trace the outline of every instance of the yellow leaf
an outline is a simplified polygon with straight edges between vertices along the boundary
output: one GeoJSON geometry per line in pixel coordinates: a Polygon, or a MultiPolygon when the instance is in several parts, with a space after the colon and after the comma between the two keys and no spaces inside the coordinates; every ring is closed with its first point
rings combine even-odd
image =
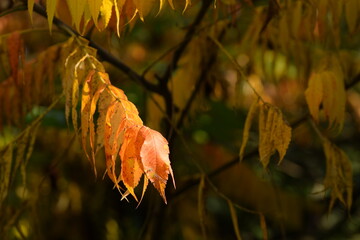
{"type": "Polygon", "coordinates": [[[240,162],[243,159],[246,145],[249,137],[249,134],[252,122],[256,114],[258,106],[258,101],[260,100],[256,99],[258,100],[254,101],[250,107],[249,111],[246,118],[244,127],[243,131],[243,135],[241,147],[240,148],[240,152],[239,157],[240,155],[240,162]]]}
{"type": "Polygon", "coordinates": [[[191,0],[186,0],[185,6],[183,12],[183,14],[186,10],[191,4],[191,0]]]}
{"type": "Polygon", "coordinates": [[[155,0],[133,0],[134,3],[139,13],[140,18],[143,22],[144,21],[144,17],[149,13],[153,6],[155,2],[155,0]]]}
{"type": "Polygon", "coordinates": [[[88,4],[91,15],[94,22],[97,28],[98,21],[98,17],[100,12],[101,5],[102,7],[103,0],[88,0],[88,4]]]}
{"type": "Polygon", "coordinates": [[[241,240],[242,239],[241,236],[239,228],[238,219],[237,215],[236,210],[233,204],[230,200],[227,200],[227,201],[229,208],[232,221],[234,230],[235,232],[236,238],[237,240],[241,240]]]}
{"type": "Polygon", "coordinates": [[[308,87],[305,92],[305,96],[308,107],[311,115],[314,119],[317,123],[319,119],[319,111],[320,105],[323,99],[323,93],[322,78],[320,74],[316,73],[312,73],[309,80],[308,85],[308,87]]]}
{"type": "Polygon", "coordinates": [[[86,145],[86,141],[89,129],[90,102],[91,101],[90,88],[89,81],[92,77],[94,73],[94,71],[90,71],[88,76],[87,79],[88,79],[84,84],[82,89],[81,100],[81,126],[82,144],[83,148],[88,159],[90,162],[90,157],[86,149],[87,149],[86,145]]]}
{"type": "Polygon", "coordinates": [[[325,188],[331,189],[331,199],[329,207],[329,211],[331,210],[334,204],[336,199],[338,199],[350,210],[352,203],[352,194],[353,182],[351,162],[349,160],[346,154],[339,148],[328,140],[324,138],[323,146],[326,158],[326,175],[324,181],[325,188]]]}
{"type": "Polygon", "coordinates": [[[107,26],[110,20],[111,14],[112,16],[113,0],[103,0],[102,5],[100,9],[100,15],[102,22],[101,26],[98,26],[99,31],[100,30],[104,30],[107,26]]]}
{"type": "Polygon", "coordinates": [[[114,0],[114,4],[116,17],[117,21],[116,24],[116,28],[118,37],[120,37],[120,18],[122,11],[124,5],[126,0],[114,0]]]}
{"type": "Polygon", "coordinates": [[[284,121],[283,116],[280,111],[280,110],[277,109],[277,118],[276,129],[274,135],[274,144],[275,148],[278,152],[279,156],[279,160],[278,164],[280,164],[283,159],[285,155],[291,140],[291,129],[289,125],[284,121]]]}
{"type": "Polygon", "coordinates": [[[31,22],[33,25],[33,14],[34,0],[28,0],[28,10],[30,17],[31,22]]]}
{"type": "MultiPolygon", "coordinates": [[[[95,174],[96,176],[95,159],[95,143],[96,145],[95,138],[95,126],[94,122],[93,117],[95,113],[97,104],[100,96],[103,92],[106,86],[105,83],[103,86],[99,87],[97,91],[94,94],[91,100],[89,116],[88,120],[89,128],[90,133],[89,134],[90,145],[92,157],[92,165],[94,169],[95,174]]],[[[86,130],[84,129],[82,128],[82,130],[86,130]]],[[[86,119],[83,120],[86,121],[86,119]]]]}
{"type": "Polygon", "coordinates": [[[273,154],[275,149],[274,149],[272,141],[271,130],[273,122],[274,113],[274,109],[264,104],[262,104],[260,109],[259,126],[259,149],[260,161],[263,165],[265,169],[269,163],[271,155],[273,154]]]}
{"type": "Polygon", "coordinates": [[[52,28],[52,24],[54,16],[56,10],[57,0],[46,0],[46,10],[47,14],[48,22],[50,33],[51,33],[52,28]]]}
{"type": "Polygon", "coordinates": [[[77,1],[71,0],[67,0],[67,1],[72,18],[72,22],[74,23],[76,28],[79,33],[80,31],[80,24],[85,8],[86,0],[75,0],[77,1]]]}
{"type": "Polygon", "coordinates": [[[283,116],[280,110],[274,106],[267,104],[263,104],[260,109],[259,126],[259,150],[260,160],[265,169],[269,163],[271,155],[272,155],[277,151],[279,155],[279,165],[284,157],[286,153],[288,147],[291,140],[291,129],[285,121],[284,122],[283,116]]]}

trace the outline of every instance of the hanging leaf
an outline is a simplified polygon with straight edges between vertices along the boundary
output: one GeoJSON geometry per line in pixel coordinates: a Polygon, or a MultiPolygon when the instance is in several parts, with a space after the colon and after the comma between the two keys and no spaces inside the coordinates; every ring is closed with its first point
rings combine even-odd
{"type": "Polygon", "coordinates": [[[323,108],[325,115],[329,123],[329,127],[333,127],[339,132],[342,130],[345,118],[345,110],[346,96],[344,82],[344,78],[340,68],[332,68],[332,70],[324,70],[317,73],[313,73],[310,78],[308,83],[308,87],[305,92],[306,99],[309,109],[310,113],[316,122],[320,121],[319,120],[319,114],[321,103],[323,108]]]}
{"type": "Polygon", "coordinates": [[[155,0],[133,0],[134,3],[139,13],[140,18],[143,22],[144,20],[144,18],[149,12],[152,8],[155,3],[155,0]]]}
{"type": "Polygon", "coordinates": [[[244,127],[243,131],[243,135],[242,142],[240,149],[240,155],[239,153],[240,159],[240,161],[242,161],[244,156],[245,150],[246,145],[248,141],[249,135],[250,130],[253,119],[255,116],[257,111],[258,105],[259,100],[257,99],[258,100],[254,101],[250,107],[249,111],[246,118],[244,127]]]}
{"type": "Polygon", "coordinates": [[[138,133],[142,143],[140,154],[141,160],[144,168],[144,172],[163,198],[166,204],[165,188],[168,178],[169,173],[173,180],[174,187],[175,183],[173,173],[170,165],[169,154],[169,149],[168,144],[166,140],[160,133],[149,128],[145,126],[143,126],[138,133]]]}
{"type": "Polygon", "coordinates": [[[46,0],[46,10],[48,19],[48,23],[50,32],[51,34],[52,28],[52,24],[56,9],[57,1],[58,0],[46,0]]]}
{"type": "Polygon", "coordinates": [[[349,160],[346,154],[339,148],[328,140],[324,138],[323,146],[326,158],[326,173],[324,183],[326,189],[331,189],[331,198],[329,208],[330,212],[337,198],[350,210],[352,203],[352,194],[353,182],[351,162],[349,160]]]}
{"type": "Polygon", "coordinates": [[[234,230],[236,237],[237,240],[241,240],[242,239],[241,236],[239,228],[238,219],[237,215],[236,210],[233,204],[230,200],[227,200],[227,201],[229,208],[232,221],[234,230]]]}
{"type": "Polygon", "coordinates": [[[291,140],[291,129],[288,124],[284,121],[283,116],[280,110],[274,106],[267,104],[262,104],[260,108],[259,127],[259,148],[260,160],[265,169],[269,163],[271,155],[272,155],[277,151],[279,155],[279,165],[284,157],[286,153],[289,144],[291,140]]]}
{"type": "Polygon", "coordinates": [[[86,1],[88,0],[75,0],[77,1],[71,0],[67,0],[67,5],[68,3],[69,8],[72,18],[72,23],[75,24],[76,29],[79,33],[80,31],[80,23],[82,19],[85,9],[86,4],[90,4],[86,1]]]}
{"type": "Polygon", "coordinates": [[[35,0],[28,0],[28,5],[27,3],[28,9],[28,10],[31,22],[33,25],[33,9],[35,0]]]}
{"type": "Polygon", "coordinates": [[[317,123],[319,120],[319,110],[323,97],[323,93],[322,80],[321,75],[317,73],[313,73],[310,78],[308,83],[308,87],[305,92],[305,95],[306,99],[309,109],[311,115],[317,123]]]}
{"type": "Polygon", "coordinates": [[[100,25],[98,25],[98,29],[101,31],[105,29],[107,27],[110,20],[111,14],[112,16],[113,0],[103,0],[102,5],[100,9],[100,25]]]}
{"type": "Polygon", "coordinates": [[[101,5],[102,7],[103,0],[88,0],[88,4],[91,15],[94,22],[97,27],[98,22],[98,18],[100,11],[101,5]]]}

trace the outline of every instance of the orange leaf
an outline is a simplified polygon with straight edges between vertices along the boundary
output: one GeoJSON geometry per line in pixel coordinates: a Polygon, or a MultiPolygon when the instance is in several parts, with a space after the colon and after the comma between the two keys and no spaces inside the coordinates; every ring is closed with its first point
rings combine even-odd
{"type": "Polygon", "coordinates": [[[125,131],[124,137],[124,141],[122,145],[119,153],[121,160],[121,178],[124,184],[129,191],[134,197],[136,200],[136,196],[133,190],[138,184],[141,177],[143,173],[143,168],[142,164],[140,160],[140,153],[139,149],[135,144],[136,139],[141,126],[133,125],[132,127],[128,127],[125,131]]]}
{"type": "Polygon", "coordinates": [[[138,134],[138,139],[144,140],[141,147],[140,154],[141,159],[144,169],[146,175],[158,191],[163,198],[166,204],[165,187],[168,179],[168,175],[171,174],[173,181],[175,187],[175,183],[172,170],[170,165],[169,154],[169,149],[167,140],[158,132],[147,127],[143,126],[140,130],[138,134]]]}

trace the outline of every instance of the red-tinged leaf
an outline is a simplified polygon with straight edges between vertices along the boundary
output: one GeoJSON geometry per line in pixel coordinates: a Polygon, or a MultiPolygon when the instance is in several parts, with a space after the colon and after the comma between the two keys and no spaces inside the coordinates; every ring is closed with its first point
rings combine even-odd
{"type": "Polygon", "coordinates": [[[143,142],[141,146],[140,153],[141,160],[144,168],[144,172],[163,198],[166,204],[165,189],[169,173],[172,176],[174,185],[175,187],[175,182],[173,177],[173,173],[170,165],[169,154],[169,149],[167,140],[158,132],[147,127],[143,126],[138,133],[140,141],[140,143],[143,138],[143,142]]]}
{"type": "Polygon", "coordinates": [[[121,160],[121,178],[124,184],[131,194],[137,199],[135,194],[133,190],[138,184],[143,173],[143,168],[142,164],[140,160],[140,154],[139,150],[136,146],[135,143],[138,133],[140,129],[140,126],[134,125],[129,127],[125,130],[124,137],[124,141],[122,145],[119,153],[121,160]]]}

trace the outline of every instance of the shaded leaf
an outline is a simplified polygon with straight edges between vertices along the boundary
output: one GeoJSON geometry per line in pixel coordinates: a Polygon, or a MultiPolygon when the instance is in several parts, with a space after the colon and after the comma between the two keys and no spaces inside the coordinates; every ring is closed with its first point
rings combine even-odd
{"type": "Polygon", "coordinates": [[[240,150],[240,155],[239,153],[240,159],[241,162],[244,156],[245,150],[245,149],[249,136],[249,134],[252,122],[256,114],[258,106],[258,100],[256,100],[251,105],[246,118],[244,127],[243,132],[243,136],[241,145],[240,150]]]}
{"type": "Polygon", "coordinates": [[[331,210],[334,204],[336,199],[338,199],[350,210],[352,203],[352,194],[353,182],[351,162],[349,160],[346,154],[339,148],[328,140],[324,138],[323,146],[326,158],[326,175],[324,181],[325,188],[331,189],[331,198],[329,207],[329,211],[331,210]]]}
{"type": "Polygon", "coordinates": [[[241,236],[239,228],[238,218],[237,215],[236,210],[233,204],[230,200],[227,200],[227,201],[229,208],[232,221],[234,230],[236,237],[237,240],[241,240],[242,239],[241,236]]]}
{"type": "Polygon", "coordinates": [[[52,28],[52,24],[56,9],[57,1],[58,0],[46,0],[46,10],[48,19],[48,23],[50,32],[51,34],[52,28]]]}

